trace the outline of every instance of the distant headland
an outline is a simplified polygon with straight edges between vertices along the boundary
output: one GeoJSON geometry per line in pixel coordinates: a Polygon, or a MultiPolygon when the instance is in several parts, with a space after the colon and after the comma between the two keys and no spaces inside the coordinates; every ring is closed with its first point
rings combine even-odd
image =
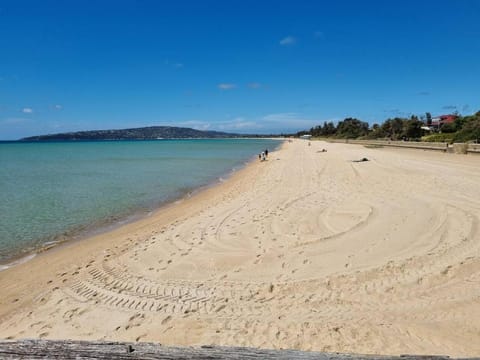
{"type": "Polygon", "coordinates": [[[54,141],[59,140],[64,141],[99,140],[144,140],[167,139],[207,138],[222,138],[245,137],[245,135],[241,135],[215,131],[203,131],[190,128],[163,126],[146,127],[125,129],[107,130],[98,130],[71,132],[34,136],[22,138],[21,141],[54,141]]]}

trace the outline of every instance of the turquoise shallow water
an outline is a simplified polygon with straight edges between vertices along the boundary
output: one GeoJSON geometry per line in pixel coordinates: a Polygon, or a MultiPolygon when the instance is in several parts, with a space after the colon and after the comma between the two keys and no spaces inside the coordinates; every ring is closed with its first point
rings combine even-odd
{"type": "Polygon", "coordinates": [[[117,141],[113,142],[96,142],[0,143],[0,263],[36,250],[48,244],[70,238],[87,230],[120,221],[132,214],[150,210],[165,202],[178,198],[195,189],[216,181],[242,165],[265,148],[272,149],[279,145],[279,141],[260,139],[222,139],[206,140],[117,141]]]}

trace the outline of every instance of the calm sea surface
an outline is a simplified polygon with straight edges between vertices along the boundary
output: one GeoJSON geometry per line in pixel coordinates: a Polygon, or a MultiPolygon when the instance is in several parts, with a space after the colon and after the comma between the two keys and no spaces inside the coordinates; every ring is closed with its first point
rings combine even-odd
{"type": "Polygon", "coordinates": [[[166,202],[183,196],[197,188],[217,181],[243,165],[254,156],[266,148],[271,150],[280,145],[279,141],[261,139],[257,140],[243,139],[216,139],[212,140],[178,140],[91,142],[0,143],[0,263],[6,263],[9,259],[31,253],[40,248],[75,236],[89,230],[124,220],[133,214],[144,213],[166,202]]]}

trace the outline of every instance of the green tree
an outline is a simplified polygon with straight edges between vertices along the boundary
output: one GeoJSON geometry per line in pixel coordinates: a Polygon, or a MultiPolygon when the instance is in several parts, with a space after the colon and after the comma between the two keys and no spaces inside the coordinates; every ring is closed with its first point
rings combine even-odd
{"type": "Polygon", "coordinates": [[[430,112],[426,112],[425,116],[426,118],[426,122],[427,126],[431,126],[432,124],[432,117],[430,112]]]}
{"type": "Polygon", "coordinates": [[[352,138],[352,139],[367,135],[369,130],[369,126],[368,123],[355,118],[346,118],[346,119],[338,123],[337,127],[336,136],[343,138],[352,138]]]}
{"type": "Polygon", "coordinates": [[[454,141],[459,142],[473,141],[480,142],[480,112],[477,112],[475,115],[466,117],[465,122],[461,130],[455,134],[454,141]]]}
{"type": "Polygon", "coordinates": [[[456,123],[446,123],[441,126],[440,131],[442,133],[453,133],[457,131],[455,124],[456,123]]]}
{"type": "Polygon", "coordinates": [[[407,137],[409,139],[418,139],[422,136],[424,135],[424,130],[422,129],[423,123],[416,118],[417,117],[413,117],[409,120],[404,121],[404,132],[403,136],[407,137]]]}
{"type": "Polygon", "coordinates": [[[454,120],[455,131],[458,131],[462,129],[466,121],[467,117],[459,116],[454,120]]]}
{"type": "Polygon", "coordinates": [[[324,136],[330,136],[335,135],[337,130],[333,122],[325,122],[323,127],[322,129],[324,136]]]}
{"type": "Polygon", "coordinates": [[[404,135],[404,119],[398,117],[391,120],[391,137],[393,140],[397,140],[401,139],[404,135]]]}

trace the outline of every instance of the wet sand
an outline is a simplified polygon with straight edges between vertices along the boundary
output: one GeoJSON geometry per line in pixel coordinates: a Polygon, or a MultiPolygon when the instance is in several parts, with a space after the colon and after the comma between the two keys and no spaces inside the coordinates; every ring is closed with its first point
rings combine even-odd
{"type": "Polygon", "coordinates": [[[480,355],[480,185],[480,156],[447,154],[427,151],[396,149],[368,149],[360,145],[330,144],[297,140],[270,154],[268,161],[252,163],[225,182],[181,202],[164,207],[149,217],[103,234],[41,254],[28,262],[0,272],[0,338],[98,339],[159,342],[167,345],[201,345],[208,344],[365,353],[397,354],[404,353],[474,356],[480,355]],[[370,162],[351,162],[366,157],[370,162]]]}

